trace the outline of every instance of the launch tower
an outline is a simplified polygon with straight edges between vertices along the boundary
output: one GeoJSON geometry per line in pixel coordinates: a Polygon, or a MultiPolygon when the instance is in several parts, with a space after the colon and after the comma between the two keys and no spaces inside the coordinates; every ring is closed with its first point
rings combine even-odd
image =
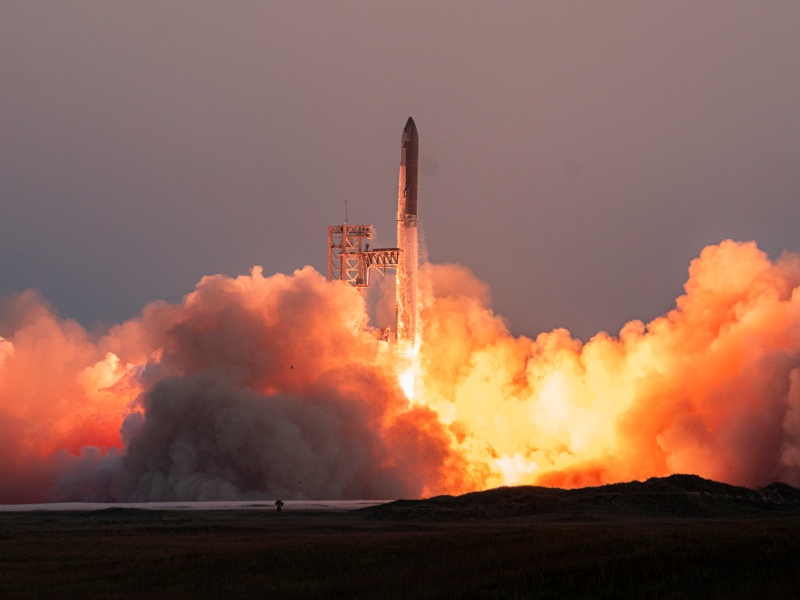
{"type": "Polygon", "coordinates": [[[372,238],[373,230],[372,225],[351,225],[346,223],[342,225],[328,227],[328,281],[343,280],[358,288],[368,287],[370,269],[375,268],[385,273],[387,268],[395,269],[398,263],[399,248],[390,248],[370,250],[368,240],[372,238]]]}
{"type": "Polygon", "coordinates": [[[410,116],[402,132],[398,194],[397,227],[397,247],[370,250],[368,240],[372,239],[373,229],[371,225],[351,225],[347,223],[328,227],[328,280],[343,280],[358,288],[368,287],[370,270],[375,268],[384,273],[389,269],[396,269],[396,312],[395,335],[399,353],[414,353],[416,345],[418,308],[417,301],[418,239],[417,228],[417,198],[419,138],[414,121],[410,116]]]}

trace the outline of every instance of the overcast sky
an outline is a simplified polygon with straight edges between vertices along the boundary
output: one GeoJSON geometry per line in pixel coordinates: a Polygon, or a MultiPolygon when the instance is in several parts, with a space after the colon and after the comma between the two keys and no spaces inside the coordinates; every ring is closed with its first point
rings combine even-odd
{"type": "Polygon", "coordinates": [[[261,263],[266,273],[290,272],[307,264],[326,272],[326,226],[343,222],[346,199],[351,222],[377,226],[376,246],[394,246],[400,133],[410,114],[420,134],[420,222],[431,262],[463,263],[490,285],[496,311],[507,317],[514,333],[531,335],[563,325],[585,340],[600,329],[615,333],[630,318],[648,320],[669,310],[682,289],[689,263],[704,246],[726,239],[754,240],[773,257],[800,246],[800,2],[675,1],[364,2],[104,2],[4,0],[0,14],[0,296],[31,288],[40,290],[62,315],[91,326],[130,318],[152,299],[180,300],[205,273],[240,274],[261,263]]]}

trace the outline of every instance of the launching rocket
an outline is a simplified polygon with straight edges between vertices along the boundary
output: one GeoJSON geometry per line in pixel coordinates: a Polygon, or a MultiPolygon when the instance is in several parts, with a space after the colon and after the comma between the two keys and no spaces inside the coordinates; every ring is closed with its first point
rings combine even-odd
{"type": "Polygon", "coordinates": [[[399,176],[397,241],[399,250],[398,264],[396,271],[396,338],[399,351],[411,353],[415,350],[417,335],[417,280],[418,258],[417,205],[418,162],[419,138],[414,121],[410,116],[404,128],[401,139],[401,155],[399,176]]]}
{"type": "Polygon", "coordinates": [[[417,219],[417,196],[419,137],[413,118],[409,117],[404,128],[401,139],[401,154],[398,203],[398,221],[405,223],[403,225],[416,227],[417,219]]]}
{"type": "MultiPolygon", "coordinates": [[[[328,227],[328,280],[344,280],[358,288],[369,286],[369,271],[373,268],[385,273],[387,268],[396,268],[396,312],[395,335],[397,354],[412,356],[416,354],[418,333],[417,278],[418,262],[417,195],[419,140],[415,122],[409,117],[402,132],[398,195],[397,226],[397,244],[395,248],[371,249],[365,242],[372,237],[372,226],[344,224],[328,227]]],[[[388,335],[380,339],[388,339],[388,335]]]]}

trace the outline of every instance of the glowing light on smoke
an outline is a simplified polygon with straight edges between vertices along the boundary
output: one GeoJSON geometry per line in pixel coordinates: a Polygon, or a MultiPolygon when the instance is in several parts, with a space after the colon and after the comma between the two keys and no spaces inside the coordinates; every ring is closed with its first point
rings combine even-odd
{"type": "Polygon", "coordinates": [[[258,267],[242,278],[206,277],[180,304],[153,303],[141,315],[98,336],[54,315],[45,302],[28,291],[3,303],[0,324],[0,502],[59,500],[183,500],[251,498],[391,498],[461,492],[504,484],[579,486],[685,472],[743,485],[761,485],[777,479],[800,486],[800,257],[788,254],[773,262],[752,243],[725,242],[705,249],[691,264],[685,290],[672,311],[646,324],[632,320],[616,336],[601,332],[585,344],[560,329],[530,337],[512,337],[503,320],[492,312],[488,287],[458,265],[426,265],[420,272],[419,348],[400,358],[370,332],[351,325],[367,321],[364,300],[349,286],[329,283],[311,268],[266,278],[258,267]]]}
{"type": "Polygon", "coordinates": [[[516,485],[521,483],[527,479],[538,470],[538,465],[534,462],[528,460],[520,454],[516,454],[512,456],[505,455],[494,460],[494,464],[501,473],[503,485],[516,485]]]}
{"type": "Polygon", "coordinates": [[[405,395],[409,400],[413,400],[415,391],[415,373],[413,365],[405,369],[399,376],[399,381],[405,395]]]}
{"type": "Polygon", "coordinates": [[[686,471],[737,483],[753,485],[779,479],[800,483],[800,475],[792,462],[798,440],[796,386],[800,358],[800,258],[788,254],[773,264],[754,244],[727,242],[707,248],[692,264],[685,292],[672,312],[649,323],[631,322],[616,337],[601,333],[584,345],[563,329],[541,334],[534,339],[511,337],[502,321],[490,311],[487,290],[461,267],[428,266],[432,298],[423,312],[422,379],[417,388],[447,423],[458,424],[461,437],[453,446],[461,448],[469,463],[487,465],[487,482],[586,485],[686,471]]]}

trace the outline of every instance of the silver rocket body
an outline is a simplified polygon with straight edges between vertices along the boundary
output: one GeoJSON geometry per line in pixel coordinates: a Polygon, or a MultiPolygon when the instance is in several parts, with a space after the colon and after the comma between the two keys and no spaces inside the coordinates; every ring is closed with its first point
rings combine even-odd
{"type": "Polygon", "coordinates": [[[410,116],[402,133],[398,196],[397,231],[397,240],[399,251],[398,263],[396,271],[396,338],[399,353],[410,353],[415,351],[417,343],[417,325],[418,317],[417,294],[418,246],[418,229],[417,196],[419,140],[417,130],[413,120],[410,116]]]}

